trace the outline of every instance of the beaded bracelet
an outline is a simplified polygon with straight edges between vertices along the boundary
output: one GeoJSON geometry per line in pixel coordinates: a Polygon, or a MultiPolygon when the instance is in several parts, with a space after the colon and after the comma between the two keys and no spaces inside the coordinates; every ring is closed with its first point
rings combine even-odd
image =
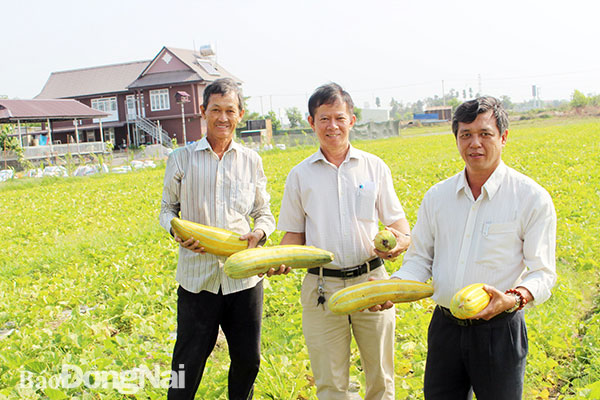
{"type": "Polygon", "coordinates": [[[527,299],[523,296],[521,292],[515,289],[510,289],[505,292],[505,294],[512,294],[518,297],[519,298],[518,302],[519,306],[513,311],[518,311],[522,309],[527,303],[527,299]]]}

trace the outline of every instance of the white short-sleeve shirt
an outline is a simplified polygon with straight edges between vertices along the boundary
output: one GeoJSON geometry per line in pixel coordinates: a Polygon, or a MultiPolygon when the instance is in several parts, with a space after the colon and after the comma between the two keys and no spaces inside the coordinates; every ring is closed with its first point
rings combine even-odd
{"type": "Polygon", "coordinates": [[[287,232],[305,233],[307,245],[315,246],[333,252],[335,259],[327,268],[346,268],[361,264],[375,256],[373,240],[379,229],[378,221],[388,225],[406,217],[394,189],[390,170],[384,162],[376,156],[350,146],[347,157],[339,167],[327,161],[320,149],[291,170],[287,178],[278,223],[278,229],[287,232]]]}

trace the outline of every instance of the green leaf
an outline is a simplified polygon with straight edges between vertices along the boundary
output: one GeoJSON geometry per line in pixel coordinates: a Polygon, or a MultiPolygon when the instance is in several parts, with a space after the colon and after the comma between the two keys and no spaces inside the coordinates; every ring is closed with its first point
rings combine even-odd
{"type": "Polygon", "coordinates": [[[67,394],[60,390],[52,388],[45,388],[43,390],[47,397],[51,400],[60,400],[68,398],[67,394]]]}

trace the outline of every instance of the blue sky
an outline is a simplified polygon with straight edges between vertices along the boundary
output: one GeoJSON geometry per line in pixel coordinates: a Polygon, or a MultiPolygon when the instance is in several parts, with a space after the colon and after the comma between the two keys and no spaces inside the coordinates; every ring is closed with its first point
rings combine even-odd
{"type": "Polygon", "coordinates": [[[575,88],[589,94],[600,94],[600,52],[595,48],[600,32],[596,19],[600,10],[600,2],[579,0],[563,1],[512,0],[496,1],[412,1],[374,0],[239,1],[129,0],[114,1],[22,0],[2,4],[1,35],[0,94],[13,98],[31,98],[39,93],[51,72],[153,58],[163,46],[191,48],[211,43],[216,49],[218,62],[243,80],[251,111],[266,112],[270,109],[281,112],[286,107],[297,106],[305,113],[307,98],[317,85],[330,81],[337,81],[350,92],[359,107],[375,106],[375,98],[380,96],[383,106],[387,105],[392,97],[405,103],[436,95],[441,96],[443,80],[445,91],[467,89],[497,96],[508,95],[514,101],[530,100],[532,85],[538,85],[541,99],[569,99],[575,88]]]}

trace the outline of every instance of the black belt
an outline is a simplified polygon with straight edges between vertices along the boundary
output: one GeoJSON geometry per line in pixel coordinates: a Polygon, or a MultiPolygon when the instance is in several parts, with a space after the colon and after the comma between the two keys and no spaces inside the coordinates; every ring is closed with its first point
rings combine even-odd
{"type": "Polygon", "coordinates": [[[487,324],[513,315],[515,314],[515,312],[511,313],[502,312],[489,320],[479,319],[460,319],[455,317],[448,308],[443,307],[438,305],[437,307],[442,313],[445,317],[457,325],[464,326],[475,326],[487,324]]]}
{"type": "Polygon", "coordinates": [[[383,260],[378,257],[360,265],[352,267],[340,269],[331,269],[319,267],[312,268],[308,269],[308,273],[319,275],[321,268],[323,272],[323,276],[336,277],[346,279],[357,277],[375,269],[379,267],[384,264],[383,260]]]}

